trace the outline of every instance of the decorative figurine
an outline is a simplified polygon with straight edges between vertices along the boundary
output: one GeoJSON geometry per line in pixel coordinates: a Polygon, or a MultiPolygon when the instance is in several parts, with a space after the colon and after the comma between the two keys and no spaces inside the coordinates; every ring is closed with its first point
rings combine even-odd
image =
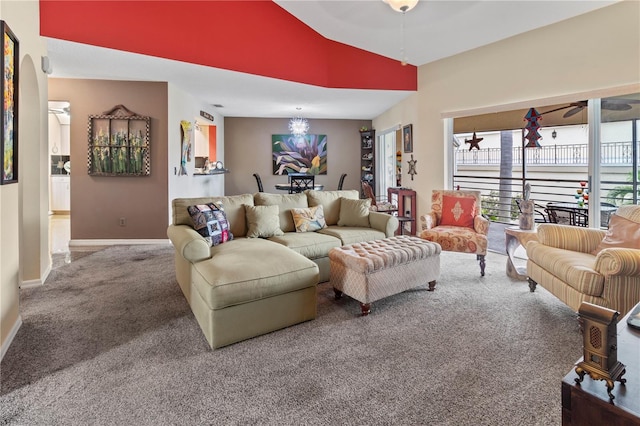
{"type": "Polygon", "coordinates": [[[582,302],[578,312],[580,317],[583,340],[583,360],[576,365],[575,370],[579,377],[574,380],[579,385],[583,380],[585,373],[589,375],[593,380],[605,380],[610,401],[614,399],[612,392],[614,386],[614,382],[619,381],[623,386],[627,380],[621,377],[626,373],[625,366],[617,360],[617,332],[616,328],[619,312],[586,302],[582,302]]]}
{"type": "Polygon", "coordinates": [[[531,187],[530,183],[526,183],[524,187],[523,194],[523,199],[520,203],[519,228],[523,230],[533,230],[535,227],[535,222],[533,217],[534,211],[534,202],[530,199],[531,187]]]}

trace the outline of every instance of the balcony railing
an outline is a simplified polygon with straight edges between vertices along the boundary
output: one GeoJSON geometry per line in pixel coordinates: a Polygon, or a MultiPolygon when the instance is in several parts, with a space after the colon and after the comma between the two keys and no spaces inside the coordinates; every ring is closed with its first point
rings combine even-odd
{"type": "MultiPolygon", "coordinates": [[[[543,146],[539,148],[527,148],[525,152],[527,165],[588,165],[588,144],[572,144],[570,145],[557,145],[543,146]]],[[[457,149],[455,153],[456,165],[499,165],[501,161],[501,148],[487,148],[486,149],[476,150],[457,149]]],[[[601,148],[601,164],[610,165],[631,165],[633,156],[632,142],[614,142],[612,143],[602,143],[601,148]]],[[[512,151],[513,165],[522,165],[522,147],[514,147],[512,151]]]]}
{"type": "MultiPolygon", "coordinates": [[[[640,196],[640,184],[625,183],[631,190],[626,198],[620,198],[612,197],[614,188],[620,188],[624,183],[603,181],[600,196],[590,193],[588,186],[583,187],[584,180],[562,179],[542,179],[527,177],[526,181],[531,185],[531,199],[536,203],[536,210],[535,219],[544,220],[549,220],[548,203],[560,203],[577,204],[579,199],[576,195],[579,189],[589,194],[585,204],[599,204],[601,212],[600,227],[606,228],[611,214],[611,207],[629,203],[637,204],[640,196]]],[[[454,179],[454,187],[464,190],[476,190],[481,191],[482,213],[492,221],[512,224],[517,222],[519,212],[516,199],[522,199],[523,183],[522,178],[501,178],[494,176],[477,176],[455,174],[454,179]]],[[[560,223],[570,224],[568,217],[560,217],[560,223]]]]}

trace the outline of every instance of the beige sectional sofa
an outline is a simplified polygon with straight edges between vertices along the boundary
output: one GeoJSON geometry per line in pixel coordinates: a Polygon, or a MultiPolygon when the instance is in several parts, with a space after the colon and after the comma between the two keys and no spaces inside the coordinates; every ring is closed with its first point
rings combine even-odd
{"type": "Polygon", "coordinates": [[[367,210],[349,211],[353,206],[367,202],[347,201],[360,199],[358,191],[319,191],[309,190],[298,194],[276,194],[262,193],[206,198],[181,198],[172,200],[172,223],[168,228],[167,233],[175,249],[176,278],[210,346],[216,348],[315,318],[316,312],[316,285],[329,279],[329,250],[334,247],[393,236],[398,226],[398,219],[387,214],[367,210]],[[195,231],[187,207],[211,202],[223,205],[234,239],[211,248],[205,238],[195,231]],[[327,227],[313,232],[297,232],[290,209],[314,207],[322,204],[327,227]],[[264,213],[277,211],[277,219],[264,213]],[[269,229],[275,220],[277,229],[269,229]],[[256,238],[247,236],[263,234],[256,238]],[[278,206],[264,208],[255,206],[278,206]]]}

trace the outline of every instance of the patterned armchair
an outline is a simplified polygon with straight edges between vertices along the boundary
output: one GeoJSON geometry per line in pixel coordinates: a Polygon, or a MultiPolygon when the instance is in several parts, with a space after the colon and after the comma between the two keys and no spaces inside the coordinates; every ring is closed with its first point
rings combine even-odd
{"type": "Polygon", "coordinates": [[[490,222],[481,215],[481,200],[479,191],[468,191],[434,190],[432,194],[432,212],[421,216],[421,225],[422,229],[418,237],[441,244],[442,250],[475,254],[480,266],[481,276],[485,276],[485,256],[487,252],[489,226],[490,222]]]}

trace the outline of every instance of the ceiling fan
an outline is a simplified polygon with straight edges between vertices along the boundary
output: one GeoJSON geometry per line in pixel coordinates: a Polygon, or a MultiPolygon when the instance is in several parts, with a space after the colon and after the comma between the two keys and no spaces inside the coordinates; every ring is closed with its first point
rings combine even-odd
{"type": "MultiPolygon", "coordinates": [[[[640,100],[634,99],[624,99],[611,98],[601,100],[601,107],[603,110],[622,111],[630,110],[632,107],[630,104],[640,103],[640,100]]],[[[573,102],[568,105],[548,111],[541,113],[541,115],[565,109],[572,108],[563,114],[563,118],[571,117],[581,111],[588,106],[588,101],[584,100],[582,101],[573,102]]]]}

